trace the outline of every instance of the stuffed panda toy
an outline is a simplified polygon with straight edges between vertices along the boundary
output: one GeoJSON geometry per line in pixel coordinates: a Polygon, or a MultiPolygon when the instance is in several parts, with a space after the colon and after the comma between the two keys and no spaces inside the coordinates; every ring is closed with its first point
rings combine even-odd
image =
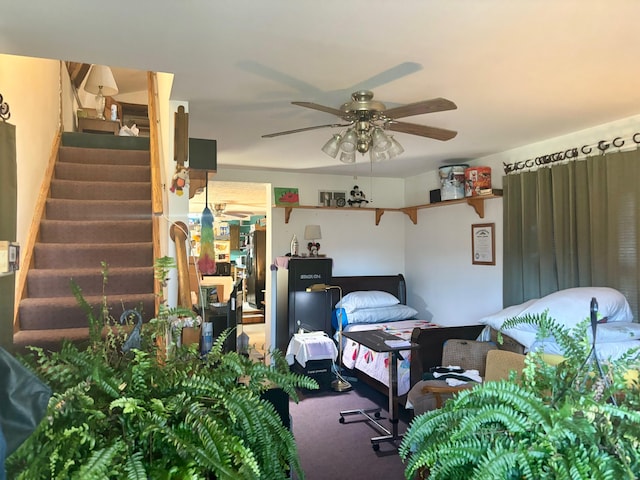
{"type": "Polygon", "coordinates": [[[350,197],[348,201],[349,206],[354,207],[361,207],[365,206],[369,203],[365,196],[364,191],[363,193],[356,184],[350,192],[350,197]]]}

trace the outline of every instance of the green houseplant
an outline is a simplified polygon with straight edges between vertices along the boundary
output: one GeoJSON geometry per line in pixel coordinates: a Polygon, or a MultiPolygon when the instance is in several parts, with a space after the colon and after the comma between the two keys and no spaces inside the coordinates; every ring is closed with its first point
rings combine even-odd
{"type": "Polygon", "coordinates": [[[617,360],[603,363],[599,369],[591,355],[591,344],[586,332],[587,321],[572,329],[566,328],[544,314],[511,319],[503,324],[503,330],[524,323],[538,326],[541,338],[553,336],[565,353],[565,360],[555,366],[547,363],[541,353],[528,354],[521,382],[510,381],[490,382],[462,392],[446,403],[442,409],[432,411],[415,418],[401,444],[400,455],[407,461],[406,478],[413,478],[418,471],[433,479],[632,479],[640,477],[640,388],[637,372],[640,365],[631,352],[617,360]]]}
{"type": "Polygon", "coordinates": [[[309,378],[291,373],[282,355],[274,350],[272,366],[254,362],[234,352],[222,353],[224,335],[216,339],[212,351],[203,359],[195,347],[174,347],[170,355],[159,355],[152,337],[163,324],[145,325],[141,331],[141,348],[122,353],[127,331],[109,318],[105,300],[101,312],[95,314],[84,300],[78,286],[73,286],[77,298],[87,311],[90,325],[90,345],[84,349],[66,342],[59,352],[48,353],[38,348],[24,360],[53,390],[46,417],[34,433],[7,461],[8,479],[42,479],[280,479],[289,478],[292,469],[303,479],[293,434],[285,428],[273,405],[260,396],[269,388],[278,386],[297,402],[296,387],[317,388],[317,383],[309,378]]]}

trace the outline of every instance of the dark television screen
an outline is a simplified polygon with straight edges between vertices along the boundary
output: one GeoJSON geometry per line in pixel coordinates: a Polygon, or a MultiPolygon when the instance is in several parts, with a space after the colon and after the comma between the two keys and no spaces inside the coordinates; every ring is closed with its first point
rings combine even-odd
{"type": "Polygon", "coordinates": [[[217,140],[205,139],[189,138],[189,168],[191,169],[215,171],[217,168],[217,140]]]}

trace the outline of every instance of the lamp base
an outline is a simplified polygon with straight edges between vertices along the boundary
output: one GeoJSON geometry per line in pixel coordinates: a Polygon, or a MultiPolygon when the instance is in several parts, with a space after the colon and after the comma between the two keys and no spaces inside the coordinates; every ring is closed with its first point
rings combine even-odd
{"type": "Polygon", "coordinates": [[[341,378],[338,378],[332,382],[331,385],[332,389],[337,392],[343,392],[348,391],[352,389],[352,384],[347,381],[341,378]]]}

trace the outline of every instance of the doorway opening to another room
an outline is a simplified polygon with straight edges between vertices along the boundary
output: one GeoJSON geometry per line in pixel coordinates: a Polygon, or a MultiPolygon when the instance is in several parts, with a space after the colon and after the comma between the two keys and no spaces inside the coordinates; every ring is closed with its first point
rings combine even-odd
{"type": "Polygon", "coordinates": [[[196,262],[201,255],[203,246],[201,241],[208,238],[206,232],[203,240],[203,213],[207,206],[213,217],[213,248],[216,266],[216,272],[212,275],[201,275],[202,282],[206,285],[226,285],[216,288],[217,304],[228,302],[231,289],[235,286],[242,291],[242,324],[238,323],[236,330],[237,344],[241,351],[248,346],[249,354],[262,359],[270,348],[270,329],[269,292],[271,284],[267,259],[271,257],[268,230],[270,211],[269,204],[271,184],[260,183],[223,181],[210,178],[207,185],[208,189],[193,196],[189,203],[189,225],[192,241],[190,256],[191,261],[196,262]],[[224,288],[228,284],[230,289],[224,288]]]}

